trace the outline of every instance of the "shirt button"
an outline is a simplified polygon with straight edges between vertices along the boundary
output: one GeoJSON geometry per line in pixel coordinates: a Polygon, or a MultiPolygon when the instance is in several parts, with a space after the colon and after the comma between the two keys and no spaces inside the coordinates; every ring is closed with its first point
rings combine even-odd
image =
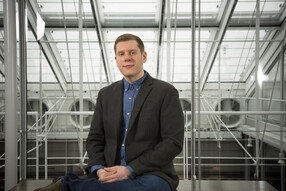
{"type": "Polygon", "coordinates": [[[124,90],[127,91],[127,89],[124,90]]]}
{"type": "Polygon", "coordinates": [[[140,89],[137,88],[136,90],[138,91],[140,89]]]}
{"type": "Polygon", "coordinates": [[[129,129],[126,129],[126,133],[128,130],[129,129]]]}
{"type": "Polygon", "coordinates": [[[130,113],[127,113],[127,115],[130,115],[130,113]]]}
{"type": "Polygon", "coordinates": [[[122,144],[122,147],[124,147],[124,144],[122,144]]]}
{"type": "Polygon", "coordinates": [[[131,100],[131,97],[129,97],[129,100],[131,100]]]}

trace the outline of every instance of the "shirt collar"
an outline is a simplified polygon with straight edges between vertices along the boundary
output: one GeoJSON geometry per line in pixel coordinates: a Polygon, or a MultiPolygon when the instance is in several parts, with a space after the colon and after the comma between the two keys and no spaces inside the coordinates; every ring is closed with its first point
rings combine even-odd
{"type": "Polygon", "coordinates": [[[131,85],[135,88],[140,88],[141,85],[145,79],[148,73],[148,71],[147,73],[144,69],[144,73],[143,77],[142,77],[136,81],[131,84],[124,79],[126,78],[123,78],[124,85],[124,89],[125,91],[129,90],[129,89],[131,85]]]}

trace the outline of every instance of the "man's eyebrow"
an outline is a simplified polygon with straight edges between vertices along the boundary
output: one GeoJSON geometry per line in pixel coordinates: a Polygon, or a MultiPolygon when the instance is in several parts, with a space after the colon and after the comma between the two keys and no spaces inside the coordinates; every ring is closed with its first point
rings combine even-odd
{"type": "MultiPolygon", "coordinates": [[[[131,51],[138,51],[135,49],[129,49],[131,50],[126,50],[130,52],[131,51]]],[[[125,50],[118,50],[117,53],[121,52],[125,52],[125,50]]]]}
{"type": "Polygon", "coordinates": [[[118,51],[116,51],[116,54],[119,53],[125,52],[121,50],[118,51]]]}
{"type": "Polygon", "coordinates": [[[136,52],[138,50],[134,49],[131,49],[127,51],[130,51],[128,52],[135,51],[136,52]]]}

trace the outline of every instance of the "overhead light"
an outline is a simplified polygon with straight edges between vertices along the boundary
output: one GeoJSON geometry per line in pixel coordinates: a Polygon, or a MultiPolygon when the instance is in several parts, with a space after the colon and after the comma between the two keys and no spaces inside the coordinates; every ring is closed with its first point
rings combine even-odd
{"type": "Polygon", "coordinates": [[[39,40],[44,36],[45,28],[45,24],[44,20],[43,20],[38,12],[37,13],[37,40],[39,40]]]}
{"type": "Polygon", "coordinates": [[[268,76],[264,74],[263,70],[261,66],[261,65],[258,66],[257,75],[256,73],[257,77],[258,83],[261,88],[263,83],[263,82],[267,80],[268,80],[268,76]]]}

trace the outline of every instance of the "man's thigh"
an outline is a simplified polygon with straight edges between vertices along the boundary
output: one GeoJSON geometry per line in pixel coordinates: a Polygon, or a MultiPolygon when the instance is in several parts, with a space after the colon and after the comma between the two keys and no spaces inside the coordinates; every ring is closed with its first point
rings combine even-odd
{"type": "Polygon", "coordinates": [[[67,173],[67,175],[62,178],[62,191],[77,191],[81,190],[88,191],[171,191],[171,189],[167,181],[157,176],[153,175],[147,175],[139,176],[134,179],[132,179],[121,181],[109,183],[103,183],[99,182],[96,178],[92,177],[80,178],[75,175],[72,173],[67,173]]]}
{"type": "Polygon", "coordinates": [[[142,175],[144,176],[139,176],[134,179],[127,180],[109,183],[102,183],[102,187],[106,188],[107,190],[118,191],[171,191],[171,189],[167,181],[157,176],[153,175],[142,175]]]}

